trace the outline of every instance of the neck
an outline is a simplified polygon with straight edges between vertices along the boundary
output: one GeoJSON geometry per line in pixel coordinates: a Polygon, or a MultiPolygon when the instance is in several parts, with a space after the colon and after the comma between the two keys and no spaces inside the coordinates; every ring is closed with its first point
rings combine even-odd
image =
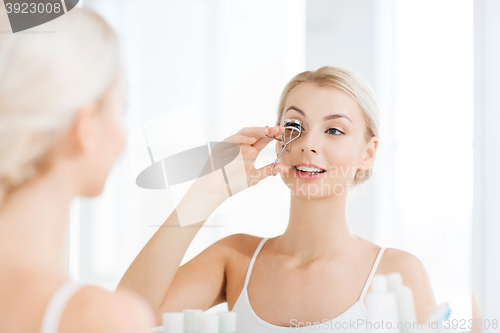
{"type": "Polygon", "coordinates": [[[277,249],[283,254],[294,257],[301,262],[310,262],[323,259],[327,260],[332,259],[356,245],[358,238],[351,231],[348,224],[346,214],[346,207],[347,193],[340,196],[332,195],[317,199],[310,199],[292,194],[291,198],[290,213],[290,219],[286,230],[277,240],[277,249]]]}
{"type": "Polygon", "coordinates": [[[70,189],[68,182],[60,176],[56,176],[58,171],[53,171],[36,178],[12,192],[6,197],[0,208],[0,261],[4,263],[10,263],[17,266],[21,265],[30,268],[39,268],[60,276],[67,276],[67,271],[64,256],[69,215],[69,205],[74,196],[70,189]]]}

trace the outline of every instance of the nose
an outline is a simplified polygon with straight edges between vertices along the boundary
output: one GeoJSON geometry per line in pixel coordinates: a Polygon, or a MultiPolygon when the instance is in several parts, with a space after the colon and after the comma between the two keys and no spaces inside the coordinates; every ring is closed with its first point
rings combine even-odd
{"type": "Polygon", "coordinates": [[[315,149],[311,148],[306,148],[302,147],[301,150],[304,153],[309,151],[314,154],[317,154],[317,151],[315,149]]]}
{"type": "Polygon", "coordinates": [[[317,148],[318,143],[314,140],[313,136],[304,133],[303,132],[297,141],[299,141],[300,139],[299,145],[302,153],[306,153],[317,154],[318,152],[318,146],[317,148]]]}

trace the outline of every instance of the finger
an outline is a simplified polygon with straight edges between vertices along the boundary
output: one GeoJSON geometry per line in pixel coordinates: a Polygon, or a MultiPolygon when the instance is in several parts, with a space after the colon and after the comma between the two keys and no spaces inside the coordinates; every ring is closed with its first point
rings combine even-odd
{"type": "Polygon", "coordinates": [[[227,142],[229,142],[234,143],[239,145],[241,144],[245,144],[250,145],[255,143],[257,139],[258,138],[250,136],[239,134],[234,134],[222,141],[227,142]]]}
{"type": "Polygon", "coordinates": [[[287,168],[284,164],[278,163],[277,162],[274,166],[271,175],[271,168],[273,164],[274,163],[271,163],[261,168],[256,170],[256,176],[252,178],[255,184],[268,177],[273,175],[275,176],[279,173],[285,173],[289,171],[288,166],[287,168]]]}
{"type": "Polygon", "coordinates": [[[254,137],[261,138],[265,136],[266,135],[273,136],[271,135],[276,135],[279,131],[280,130],[275,127],[270,127],[266,126],[268,127],[247,127],[243,128],[235,134],[240,134],[254,137]]]}
{"type": "MultiPolygon", "coordinates": [[[[271,141],[275,141],[273,138],[263,137],[259,139],[252,145],[252,146],[258,150],[258,151],[262,151],[271,141]]],[[[269,132],[273,134],[269,134],[270,136],[275,135],[273,136],[278,137],[284,132],[285,128],[282,126],[278,126],[280,127],[274,127],[272,131],[269,132]]]]}
{"type": "Polygon", "coordinates": [[[235,134],[241,134],[251,136],[262,136],[268,133],[268,128],[266,127],[245,127],[241,129],[235,134]]]}
{"type": "Polygon", "coordinates": [[[285,129],[285,127],[283,126],[275,126],[271,127],[267,127],[268,129],[268,136],[274,136],[276,137],[282,134],[285,129]]]}

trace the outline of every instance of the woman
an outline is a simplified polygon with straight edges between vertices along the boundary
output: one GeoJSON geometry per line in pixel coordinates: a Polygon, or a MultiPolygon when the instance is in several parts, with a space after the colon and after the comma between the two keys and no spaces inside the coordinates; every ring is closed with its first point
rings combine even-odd
{"type": "MultiPolygon", "coordinates": [[[[329,320],[345,322],[350,320],[366,319],[364,300],[374,274],[401,273],[404,284],[412,288],[418,321],[425,322],[436,305],[429,278],[420,260],[410,253],[392,248],[385,249],[352,233],[346,215],[346,201],[349,188],[362,183],[370,177],[378,146],[379,114],[376,100],[367,82],[353,72],[333,67],[324,67],[312,72],[300,73],[289,82],[282,93],[276,125],[283,124],[284,119],[298,119],[303,123],[302,134],[291,143],[290,151],[281,155],[272,173],[280,172],[283,181],[291,190],[290,218],[286,230],[282,235],[269,239],[243,234],[235,234],[219,240],[181,267],[180,263],[189,245],[204,222],[193,224],[194,228],[159,228],[131,265],[120,282],[119,288],[129,288],[144,296],[155,312],[158,325],[163,312],[180,311],[187,308],[206,309],[226,301],[229,309],[238,312],[238,332],[265,332],[292,331],[309,323],[322,323],[329,320]],[[313,176],[314,170],[323,172],[313,176]]],[[[245,128],[226,140],[240,145],[250,186],[254,185],[270,173],[269,165],[259,171],[252,166],[258,154],[270,141],[266,128],[245,128]]],[[[202,216],[205,220],[224,199],[225,187],[203,184],[209,180],[199,180],[199,190],[188,193],[181,203],[183,207],[198,207],[203,202],[202,216]]],[[[180,225],[175,210],[165,222],[165,226],[180,225]]],[[[279,127],[278,136],[285,128],[279,127]]],[[[277,151],[282,145],[276,142],[277,151]]]]}
{"type": "MultiPolygon", "coordinates": [[[[70,202],[77,196],[95,196],[102,192],[106,178],[124,143],[124,137],[121,125],[124,109],[124,79],[120,64],[117,36],[101,17],[91,12],[80,9],[74,9],[67,14],[41,26],[39,33],[31,32],[20,34],[0,33],[0,332],[38,332],[46,333],[107,332],[148,332],[154,323],[151,310],[141,298],[127,291],[110,292],[99,287],[79,284],[69,280],[64,259],[64,251],[70,202]]],[[[0,3],[0,31],[10,31],[3,3],[0,3]]]]}

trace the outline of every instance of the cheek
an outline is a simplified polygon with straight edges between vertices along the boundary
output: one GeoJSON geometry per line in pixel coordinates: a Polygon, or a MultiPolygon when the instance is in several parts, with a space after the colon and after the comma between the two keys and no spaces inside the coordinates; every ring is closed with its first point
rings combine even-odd
{"type": "Polygon", "coordinates": [[[113,125],[113,136],[112,141],[116,151],[116,156],[120,153],[123,148],[125,144],[125,131],[121,119],[115,120],[115,121],[113,125]]]}
{"type": "Polygon", "coordinates": [[[102,154],[108,162],[107,164],[112,164],[123,149],[125,142],[125,134],[120,121],[119,117],[109,117],[106,124],[105,128],[105,132],[103,136],[103,149],[102,154]]]}
{"type": "Polygon", "coordinates": [[[329,157],[333,163],[331,164],[339,164],[343,165],[347,163],[351,163],[354,157],[353,151],[354,150],[349,147],[344,146],[340,146],[330,152],[329,157]]]}
{"type": "Polygon", "coordinates": [[[349,175],[355,173],[356,169],[357,159],[356,153],[357,149],[354,145],[350,144],[339,144],[330,148],[327,154],[327,163],[330,167],[338,169],[340,175],[349,175]]]}

